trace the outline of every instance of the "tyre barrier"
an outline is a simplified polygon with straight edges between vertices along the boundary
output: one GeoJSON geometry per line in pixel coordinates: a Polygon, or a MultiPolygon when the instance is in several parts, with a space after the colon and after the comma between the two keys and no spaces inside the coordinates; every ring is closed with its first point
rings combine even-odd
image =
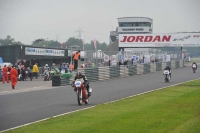
{"type": "Polygon", "coordinates": [[[60,75],[55,75],[51,77],[52,81],[52,86],[60,86],[61,84],[61,80],[60,75]]]}
{"type": "Polygon", "coordinates": [[[61,82],[60,86],[64,86],[69,85],[71,84],[70,79],[71,78],[61,78],[61,82]]]}
{"type": "MultiPolygon", "coordinates": [[[[86,76],[88,80],[92,82],[105,80],[128,76],[137,75],[150,73],[158,71],[163,71],[166,66],[170,66],[173,69],[177,69],[181,67],[184,67],[184,61],[182,60],[178,61],[164,62],[153,63],[139,64],[137,64],[126,66],[121,65],[121,66],[100,67],[92,68],[81,68],[77,70],[86,76]]],[[[52,79],[52,86],[65,86],[70,85],[74,78],[76,73],[74,72],[72,73],[66,73],[60,76],[53,76],[52,79]]]]}

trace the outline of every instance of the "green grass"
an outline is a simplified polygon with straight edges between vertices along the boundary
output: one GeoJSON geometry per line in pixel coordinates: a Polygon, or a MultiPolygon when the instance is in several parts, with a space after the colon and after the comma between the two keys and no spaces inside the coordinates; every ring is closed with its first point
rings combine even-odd
{"type": "Polygon", "coordinates": [[[92,133],[199,133],[200,131],[200,80],[190,82],[186,83],[176,86],[156,91],[138,96],[133,97],[118,101],[113,103],[107,104],[102,104],[90,109],[81,111],[51,119],[13,130],[7,132],[20,133],[79,133],[83,132],[92,133]]]}

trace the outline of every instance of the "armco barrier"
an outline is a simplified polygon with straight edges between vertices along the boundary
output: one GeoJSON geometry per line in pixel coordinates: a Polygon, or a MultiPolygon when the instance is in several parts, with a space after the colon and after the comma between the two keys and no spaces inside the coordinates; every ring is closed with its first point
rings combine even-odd
{"type": "MultiPolygon", "coordinates": [[[[184,61],[182,60],[178,61],[164,62],[153,63],[145,64],[137,64],[126,66],[120,65],[122,66],[113,66],[107,67],[109,66],[104,67],[88,68],[82,68],[78,69],[78,71],[85,75],[89,81],[100,81],[110,79],[114,79],[114,78],[130,76],[135,75],[144,74],[159,71],[163,71],[166,66],[170,66],[173,69],[177,69],[184,66],[184,61]]],[[[52,79],[52,86],[62,86],[69,85],[73,80],[76,73],[77,72],[72,72],[73,76],[69,78],[63,79],[65,78],[60,78],[56,77],[52,79]]]]}

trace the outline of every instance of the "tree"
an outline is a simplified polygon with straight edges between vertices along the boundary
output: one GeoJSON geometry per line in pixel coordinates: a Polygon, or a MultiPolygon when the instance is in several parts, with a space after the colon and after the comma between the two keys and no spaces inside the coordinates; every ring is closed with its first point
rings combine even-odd
{"type": "Polygon", "coordinates": [[[60,42],[52,40],[48,40],[50,41],[43,39],[35,39],[37,40],[33,41],[31,45],[43,47],[58,47],[56,48],[60,47],[60,42]]]}
{"type": "MultiPolygon", "coordinates": [[[[9,34],[5,39],[0,39],[1,46],[2,45],[6,45],[13,44],[15,40],[16,39],[12,38],[9,34]]],[[[20,43],[21,43],[21,42],[20,41],[20,43]]]]}
{"type": "Polygon", "coordinates": [[[64,43],[67,43],[68,47],[76,45],[77,46],[79,46],[79,49],[83,49],[83,43],[81,39],[79,39],[72,37],[74,38],[70,37],[67,42],[64,43]]]}
{"type": "MultiPolygon", "coordinates": [[[[96,44],[97,50],[106,51],[106,50],[108,46],[105,42],[103,43],[98,42],[100,41],[96,41],[96,44]]],[[[84,47],[85,50],[95,50],[94,43],[93,39],[92,41],[91,39],[90,43],[85,44],[84,47]]]]}

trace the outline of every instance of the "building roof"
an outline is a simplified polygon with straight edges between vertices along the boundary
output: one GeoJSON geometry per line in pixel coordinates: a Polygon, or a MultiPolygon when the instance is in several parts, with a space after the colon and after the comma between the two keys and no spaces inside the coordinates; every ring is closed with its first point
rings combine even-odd
{"type": "Polygon", "coordinates": [[[121,18],[116,18],[118,19],[131,18],[145,18],[153,20],[154,19],[152,19],[148,17],[119,17],[121,18]]]}

